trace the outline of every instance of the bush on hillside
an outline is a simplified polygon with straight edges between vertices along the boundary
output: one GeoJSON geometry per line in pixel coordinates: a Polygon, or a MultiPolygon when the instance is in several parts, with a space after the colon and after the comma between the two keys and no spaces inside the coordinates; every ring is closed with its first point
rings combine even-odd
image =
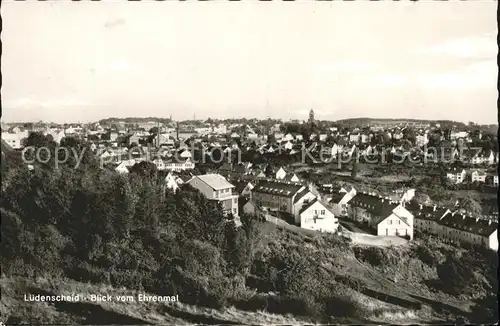
{"type": "Polygon", "coordinates": [[[415,249],[416,257],[419,259],[424,263],[431,267],[435,267],[442,263],[444,261],[445,257],[442,253],[437,250],[434,250],[424,245],[420,245],[415,249]]]}

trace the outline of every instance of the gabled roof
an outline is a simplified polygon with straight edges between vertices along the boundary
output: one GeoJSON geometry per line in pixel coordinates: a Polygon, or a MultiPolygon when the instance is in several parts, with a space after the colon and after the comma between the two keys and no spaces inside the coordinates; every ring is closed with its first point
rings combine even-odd
{"type": "Polygon", "coordinates": [[[358,207],[365,209],[372,214],[377,216],[384,217],[384,218],[390,215],[393,211],[399,204],[398,202],[390,201],[390,199],[382,198],[368,194],[364,193],[357,193],[350,201],[349,203],[351,206],[358,207]]]}
{"type": "Polygon", "coordinates": [[[225,179],[225,178],[218,174],[207,174],[203,175],[199,175],[194,178],[198,178],[205,183],[215,190],[225,189],[230,188],[234,188],[234,186],[225,179]]]}
{"type": "Polygon", "coordinates": [[[337,192],[333,192],[331,196],[330,202],[338,204],[346,194],[344,193],[337,192]]]}
{"type": "Polygon", "coordinates": [[[304,205],[301,209],[299,213],[300,214],[301,214],[309,208],[316,203],[317,203],[321,204],[324,208],[333,214],[334,214],[330,207],[325,203],[317,198],[313,199],[315,200],[312,200],[304,205]]]}
{"type": "Polygon", "coordinates": [[[449,214],[444,217],[438,223],[445,226],[459,230],[475,234],[482,236],[490,236],[493,232],[497,230],[498,226],[498,222],[490,222],[486,220],[482,219],[475,220],[475,218],[466,216],[461,214],[449,214]]]}
{"type": "Polygon", "coordinates": [[[309,191],[309,189],[308,188],[304,188],[304,189],[298,192],[294,200],[294,203],[298,202],[298,201],[306,195],[309,191]]]}
{"type": "Polygon", "coordinates": [[[302,185],[294,183],[276,181],[274,180],[259,180],[255,186],[251,191],[254,192],[265,193],[283,197],[292,197],[300,191],[303,187],[302,185]]]}

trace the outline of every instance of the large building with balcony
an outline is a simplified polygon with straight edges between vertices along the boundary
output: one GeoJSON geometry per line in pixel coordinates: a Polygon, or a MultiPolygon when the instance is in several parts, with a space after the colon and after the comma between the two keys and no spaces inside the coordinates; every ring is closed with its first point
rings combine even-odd
{"type": "Polygon", "coordinates": [[[236,187],[230,183],[222,176],[218,174],[207,174],[195,176],[186,183],[199,190],[205,197],[211,200],[219,201],[222,205],[225,214],[231,214],[238,217],[238,194],[232,190],[236,187]]]}

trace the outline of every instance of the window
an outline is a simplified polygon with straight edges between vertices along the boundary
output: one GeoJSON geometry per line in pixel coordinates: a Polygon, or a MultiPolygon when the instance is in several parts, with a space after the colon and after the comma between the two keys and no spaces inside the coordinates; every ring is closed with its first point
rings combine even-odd
{"type": "Polygon", "coordinates": [[[399,221],[398,219],[397,224],[400,225],[400,220],[399,221]]]}
{"type": "Polygon", "coordinates": [[[237,210],[236,208],[233,208],[233,214],[236,214],[237,210]]]}
{"type": "Polygon", "coordinates": [[[392,224],[392,220],[388,220],[388,224],[391,225],[392,224]]]}
{"type": "Polygon", "coordinates": [[[321,210],[321,215],[325,215],[325,210],[321,210]]]}
{"type": "Polygon", "coordinates": [[[235,198],[234,201],[235,205],[237,202],[237,198],[235,198]]]}

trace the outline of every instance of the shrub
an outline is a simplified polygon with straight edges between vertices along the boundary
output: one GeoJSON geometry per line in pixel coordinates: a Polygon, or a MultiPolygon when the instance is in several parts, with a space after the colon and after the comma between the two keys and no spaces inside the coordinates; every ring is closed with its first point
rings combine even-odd
{"type": "Polygon", "coordinates": [[[124,287],[133,289],[137,289],[142,288],[142,276],[140,272],[131,270],[119,269],[112,269],[109,273],[110,283],[115,287],[124,287]]]}
{"type": "Polygon", "coordinates": [[[89,282],[109,284],[111,283],[110,274],[109,270],[97,267],[90,264],[86,262],[82,262],[73,267],[69,267],[66,271],[66,276],[75,280],[85,282],[89,282]]]}
{"type": "Polygon", "coordinates": [[[418,259],[419,259],[424,263],[431,267],[434,267],[443,262],[444,256],[443,254],[436,250],[433,250],[423,245],[419,245],[415,250],[416,255],[418,259]]]}

